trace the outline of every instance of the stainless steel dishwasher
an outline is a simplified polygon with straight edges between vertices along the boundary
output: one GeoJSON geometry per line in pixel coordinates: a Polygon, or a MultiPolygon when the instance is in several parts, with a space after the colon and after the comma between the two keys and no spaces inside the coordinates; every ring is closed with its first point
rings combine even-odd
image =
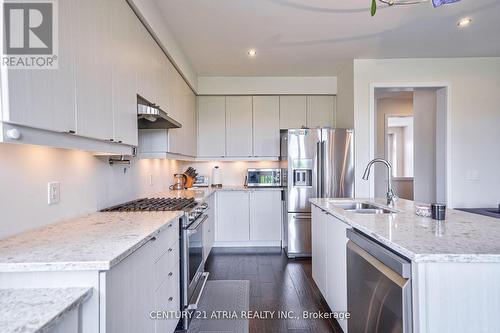
{"type": "Polygon", "coordinates": [[[409,260],[400,256],[373,240],[354,230],[347,230],[348,241],[347,246],[347,267],[348,311],[351,316],[348,326],[350,333],[397,333],[401,332],[406,333],[412,332],[411,264],[409,260]]]}

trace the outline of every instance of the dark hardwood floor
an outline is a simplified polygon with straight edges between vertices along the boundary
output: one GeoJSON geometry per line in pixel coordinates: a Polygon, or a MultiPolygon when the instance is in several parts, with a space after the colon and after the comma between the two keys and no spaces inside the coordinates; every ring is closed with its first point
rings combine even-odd
{"type": "Polygon", "coordinates": [[[300,317],[299,319],[250,319],[250,333],[279,333],[283,332],[292,333],[299,333],[342,332],[337,323],[334,319],[302,319],[302,311],[319,312],[329,312],[330,310],[322,297],[311,276],[311,261],[307,259],[289,259],[280,248],[214,248],[206,263],[206,271],[210,272],[209,280],[250,280],[250,311],[292,311],[300,317]]]}

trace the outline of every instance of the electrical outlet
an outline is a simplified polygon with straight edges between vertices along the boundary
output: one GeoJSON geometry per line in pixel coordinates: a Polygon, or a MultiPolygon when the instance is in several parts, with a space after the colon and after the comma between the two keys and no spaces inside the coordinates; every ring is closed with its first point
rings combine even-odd
{"type": "Polygon", "coordinates": [[[48,185],[48,204],[51,205],[59,203],[60,199],[60,182],[49,182],[48,185]]]}
{"type": "Polygon", "coordinates": [[[153,186],[153,176],[151,173],[149,176],[149,185],[152,186],[153,186]]]}

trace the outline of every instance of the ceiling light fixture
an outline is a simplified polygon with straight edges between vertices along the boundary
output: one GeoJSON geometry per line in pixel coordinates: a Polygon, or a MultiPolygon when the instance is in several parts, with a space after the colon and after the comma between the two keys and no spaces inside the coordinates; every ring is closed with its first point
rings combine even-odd
{"type": "Polygon", "coordinates": [[[256,52],[257,53],[255,49],[249,49],[251,50],[247,50],[249,51],[247,52],[250,57],[252,57],[256,56],[256,52]]]}
{"type": "Polygon", "coordinates": [[[471,24],[472,23],[472,19],[467,17],[468,18],[464,18],[458,21],[457,25],[460,29],[461,28],[465,27],[471,24]]]}

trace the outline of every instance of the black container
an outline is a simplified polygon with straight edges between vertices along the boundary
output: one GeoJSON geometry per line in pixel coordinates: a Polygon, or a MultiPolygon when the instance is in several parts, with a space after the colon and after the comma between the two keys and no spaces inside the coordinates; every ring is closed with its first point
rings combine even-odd
{"type": "Polygon", "coordinates": [[[442,204],[431,204],[431,215],[432,219],[439,220],[445,220],[446,212],[446,205],[442,204]]]}

